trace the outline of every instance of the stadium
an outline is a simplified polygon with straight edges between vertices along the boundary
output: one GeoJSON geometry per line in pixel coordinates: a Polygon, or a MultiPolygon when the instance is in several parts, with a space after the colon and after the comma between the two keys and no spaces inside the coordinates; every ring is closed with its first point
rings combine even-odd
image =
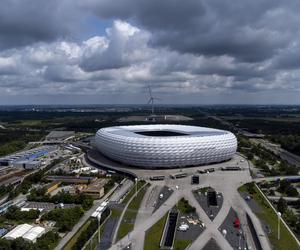
{"type": "Polygon", "coordinates": [[[227,131],[209,128],[183,125],[167,125],[157,124],[155,125],[147,125],[119,126],[103,128],[97,131],[95,138],[95,147],[105,156],[115,161],[131,166],[142,168],[171,168],[204,165],[226,161],[232,158],[236,151],[237,147],[237,141],[235,135],[227,131]]]}

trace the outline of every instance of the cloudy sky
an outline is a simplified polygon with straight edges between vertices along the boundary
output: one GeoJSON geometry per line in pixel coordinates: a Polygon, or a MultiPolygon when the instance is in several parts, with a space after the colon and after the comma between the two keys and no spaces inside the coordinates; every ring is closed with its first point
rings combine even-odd
{"type": "Polygon", "coordinates": [[[82,104],[111,103],[115,104],[146,103],[148,98],[147,85],[151,85],[155,96],[162,98],[160,103],[193,104],[300,104],[300,0],[184,0],[50,0],[1,0],[0,17],[0,104],[82,104]]]}

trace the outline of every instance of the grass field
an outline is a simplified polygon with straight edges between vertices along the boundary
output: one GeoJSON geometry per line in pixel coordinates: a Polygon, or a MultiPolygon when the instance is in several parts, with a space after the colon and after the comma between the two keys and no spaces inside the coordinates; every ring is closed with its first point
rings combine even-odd
{"type": "Polygon", "coordinates": [[[185,250],[192,242],[192,240],[176,240],[175,238],[174,245],[173,249],[176,250],[185,250]]]}
{"type": "Polygon", "coordinates": [[[159,244],[160,246],[160,242],[164,228],[168,215],[168,213],[166,213],[163,217],[146,232],[144,244],[144,250],[156,250],[160,249],[159,244]]]}
{"type": "Polygon", "coordinates": [[[117,238],[118,240],[122,238],[128,234],[129,232],[133,230],[135,220],[140,206],[147,189],[148,186],[147,186],[143,188],[143,189],[139,191],[137,195],[130,203],[125,213],[121,223],[118,231],[117,238]]]}
{"type": "Polygon", "coordinates": [[[90,218],[77,232],[66,245],[65,244],[64,250],[71,250],[74,245],[77,241],[78,237],[82,234],[81,233],[87,229],[91,222],[90,218]]]}
{"type": "MultiPolygon", "coordinates": [[[[287,249],[300,250],[300,248],[297,243],[283,223],[281,222],[280,228],[282,229],[280,230],[281,236],[279,241],[277,238],[277,233],[278,235],[277,226],[278,220],[277,215],[265,199],[260,193],[258,189],[254,187],[253,199],[254,199],[261,209],[261,212],[257,213],[257,216],[263,221],[268,224],[271,229],[271,234],[270,232],[269,238],[274,250],[283,250],[287,249]]],[[[248,191],[247,185],[246,187],[245,185],[239,188],[239,192],[245,191],[243,192],[248,191]]]]}
{"type": "MultiPolygon", "coordinates": [[[[122,202],[122,204],[124,204],[125,205],[135,193],[136,191],[135,185],[136,186],[135,184],[132,189],[130,191],[126,196],[122,202]]],[[[145,181],[138,181],[137,186],[137,192],[145,183],[145,181]]]]}

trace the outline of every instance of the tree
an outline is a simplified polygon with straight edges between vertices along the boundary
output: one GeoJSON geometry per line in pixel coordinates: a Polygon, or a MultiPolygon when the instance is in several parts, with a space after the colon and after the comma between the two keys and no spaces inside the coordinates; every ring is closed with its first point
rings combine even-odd
{"type": "Polygon", "coordinates": [[[0,239],[0,249],[3,250],[8,250],[12,249],[11,246],[11,241],[1,238],[0,239]]]}
{"type": "Polygon", "coordinates": [[[282,214],[286,211],[287,207],[287,203],[286,200],[281,197],[278,202],[277,207],[278,211],[282,214]]]}
{"type": "Polygon", "coordinates": [[[289,196],[293,197],[297,197],[298,196],[298,192],[297,189],[292,186],[289,186],[286,190],[286,194],[289,196]]]}
{"type": "Polygon", "coordinates": [[[278,190],[283,193],[285,193],[288,187],[290,187],[290,185],[289,180],[288,182],[285,178],[284,180],[281,180],[279,186],[278,190]]]}

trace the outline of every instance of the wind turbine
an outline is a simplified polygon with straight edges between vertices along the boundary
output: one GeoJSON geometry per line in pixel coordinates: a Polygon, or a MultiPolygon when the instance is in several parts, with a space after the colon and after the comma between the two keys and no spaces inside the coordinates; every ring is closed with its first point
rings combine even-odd
{"type": "Polygon", "coordinates": [[[147,104],[151,104],[151,112],[153,116],[154,114],[154,100],[160,100],[159,98],[153,97],[152,92],[150,85],[148,85],[149,95],[150,96],[149,100],[147,104]]]}

